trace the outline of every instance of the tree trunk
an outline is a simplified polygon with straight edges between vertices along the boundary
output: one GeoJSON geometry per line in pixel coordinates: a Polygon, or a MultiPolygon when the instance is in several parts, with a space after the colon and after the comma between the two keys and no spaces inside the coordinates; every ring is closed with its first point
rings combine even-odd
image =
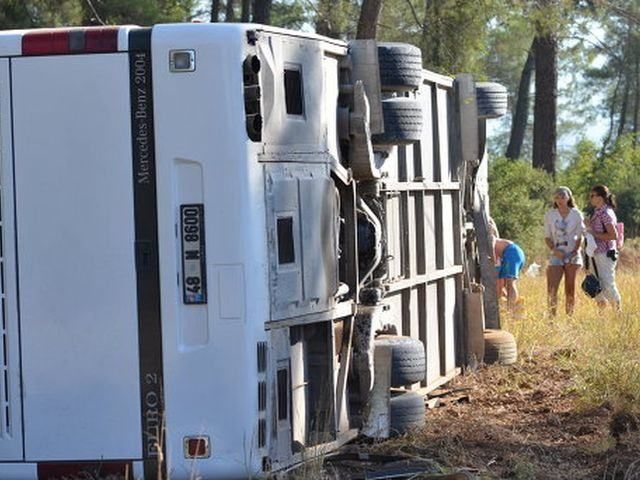
{"type": "Polygon", "coordinates": [[[316,20],[316,33],[320,35],[331,37],[332,30],[331,29],[330,23],[327,18],[326,12],[322,12],[324,13],[319,14],[316,20]]]}
{"type": "Polygon", "coordinates": [[[617,134],[616,140],[625,133],[630,98],[632,87],[632,74],[629,67],[630,65],[633,52],[632,40],[633,30],[632,22],[629,20],[627,27],[627,33],[626,42],[623,54],[623,61],[621,66],[624,71],[624,87],[617,134]]]}
{"type": "Polygon", "coordinates": [[[557,40],[554,33],[546,33],[542,35],[537,35],[534,40],[535,72],[535,89],[533,147],[533,166],[544,170],[555,176],[556,152],[556,144],[557,134],[556,130],[557,114],[557,40]]]}
{"type": "Polygon", "coordinates": [[[219,21],[220,6],[220,0],[212,0],[211,13],[211,17],[210,22],[215,23],[219,21]]]}
{"type": "Polygon", "coordinates": [[[376,39],[378,21],[382,6],[382,0],[363,0],[358,23],[356,37],[358,39],[376,39]]]}
{"type": "Polygon", "coordinates": [[[622,97],[622,103],[620,112],[620,116],[616,140],[619,137],[624,134],[625,129],[626,125],[628,105],[629,101],[630,91],[630,77],[625,68],[624,83],[624,87],[622,97]]]}
{"type": "Polygon", "coordinates": [[[225,22],[235,22],[234,0],[227,0],[226,5],[225,18],[225,22]]]}
{"type": "Polygon", "coordinates": [[[639,79],[640,71],[640,59],[637,52],[635,52],[634,55],[635,60],[634,65],[634,80],[635,84],[634,89],[634,98],[633,121],[633,139],[632,139],[634,148],[637,144],[638,136],[639,108],[640,110],[640,77],[639,79]]]}
{"type": "Polygon", "coordinates": [[[272,2],[272,0],[254,0],[253,9],[253,22],[256,23],[269,25],[270,21],[270,13],[272,2]]]}
{"type": "Polygon", "coordinates": [[[617,105],[619,88],[622,81],[622,74],[623,73],[619,72],[613,93],[611,99],[609,111],[609,126],[606,137],[604,138],[600,152],[600,157],[604,157],[605,154],[613,136],[616,109],[617,105]]]}
{"type": "Polygon", "coordinates": [[[533,42],[527,56],[521,75],[518,90],[516,103],[512,121],[510,139],[505,156],[510,159],[516,159],[520,157],[527,124],[529,115],[530,92],[532,75],[535,69],[534,48],[533,42]]]}
{"type": "Polygon", "coordinates": [[[336,32],[332,24],[332,13],[338,4],[337,0],[319,0],[317,3],[316,28],[316,34],[334,38],[339,38],[339,32],[336,32]]]}
{"type": "Polygon", "coordinates": [[[241,5],[241,22],[246,23],[250,21],[251,0],[242,0],[241,5]]]}

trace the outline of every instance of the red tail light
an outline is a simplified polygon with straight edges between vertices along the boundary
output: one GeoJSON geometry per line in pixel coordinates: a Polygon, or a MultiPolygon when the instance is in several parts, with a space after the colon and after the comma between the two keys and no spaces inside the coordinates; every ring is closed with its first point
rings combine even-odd
{"type": "Polygon", "coordinates": [[[88,53],[96,53],[113,52],[117,51],[118,31],[118,27],[105,27],[101,28],[85,29],[85,46],[84,51],[88,53]]]}
{"type": "Polygon", "coordinates": [[[69,52],[69,32],[56,30],[42,30],[44,31],[30,32],[25,34],[22,39],[22,47],[23,55],[65,54],[69,52]]]}
{"type": "Polygon", "coordinates": [[[53,55],[83,53],[108,53],[117,51],[118,27],[91,27],[79,29],[46,29],[27,32],[22,38],[22,54],[27,56],[40,55],[53,55]]]}

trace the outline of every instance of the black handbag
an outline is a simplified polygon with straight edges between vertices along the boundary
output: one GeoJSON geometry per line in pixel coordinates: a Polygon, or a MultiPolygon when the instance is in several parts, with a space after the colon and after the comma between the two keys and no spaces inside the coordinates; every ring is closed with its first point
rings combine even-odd
{"type": "MultiPolygon", "coordinates": [[[[591,273],[586,275],[582,282],[581,287],[585,294],[591,298],[594,298],[603,290],[597,275],[597,267],[595,262],[592,258],[592,263],[595,271],[595,275],[591,273]]],[[[589,257],[587,257],[587,265],[588,267],[589,257]]]]}

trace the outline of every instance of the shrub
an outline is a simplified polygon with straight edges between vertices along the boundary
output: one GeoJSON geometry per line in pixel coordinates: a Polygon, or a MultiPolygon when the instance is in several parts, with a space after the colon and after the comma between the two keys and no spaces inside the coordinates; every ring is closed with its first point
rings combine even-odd
{"type": "Polygon", "coordinates": [[[501,237],[515,241],[524,249],[529,262],[534,260],[540,263],[546,255],[546,248],[544,242],[543,220],[545,211],[549,208],[549,199],[554,187],[554,183],[550,175],[542,170],[536,169],[526,162],[498,158],[489,165],[489,190],[491,214],[497,224],[501,237]]]}

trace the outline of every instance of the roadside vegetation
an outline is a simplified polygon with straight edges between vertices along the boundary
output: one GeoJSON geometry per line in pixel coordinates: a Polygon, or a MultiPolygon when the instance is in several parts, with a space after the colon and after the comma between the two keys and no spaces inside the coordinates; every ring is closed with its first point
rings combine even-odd
{"type": "MultiPolygon", "coordinates": [[[[567,165],[558,172],[555,179],[549,173],[533,167],[530,162],[500,158],[492,160],[489,167],[489,182],[491,213],[497,224],[502,237],[514,240],[523,247],[529,262],[545,263],[547,252],[543,237],[543,217],[546,210],[551,207],[551,195],[557,185],[566,185],[572,190],[579,209],[586,211],[588,206],[588,194],[593,185],[605,183],[615,195],[619,204],[616,212],[619,220],[625,223],[625,235],[628,240],[640,236],[640,177],[637,173],[640,169],[640,149],[636,147],[630,135],[620,138],[605,155],[599,157],[596,144],[585,140],[578,144],[567,165]]],[[[629,245],[627,256],[633,255],[634,248],[629,245]]],[[[627,262],[627,268],[639,265],[627,262]]]]}
{"type": "Polygon", "coordinates": [[[517,337],[523,363],[534,361],[543,353],[552,353],[558,366],[568,370],[571,376],[569,389],[576,394],[579,408],[586,409],[606,404],[615,410],[628,411],[635,414],[640,413],[640,313],[640,297],[637,293],[640,285],[640,277],[635,273],[623,272],[619,275],[618,284],[624,297],[624,312],[618,313],[610,309],[600,313],[594,303],[585,297],[577,304],[575,317],[559,316],[552,320],[545,315],[546,293],[543,278],[525,278],[522,282],[522,290],[525,296],[525,312],[521,318],[507,319],[505,327],[517,337]]]}
{"type": "Polygon", "coordinates": [[[546,309],[546,286],[544,276],[521,278],[521,289],[524,299],[522,311],[516,316],[503,318],[503,327],[515,335],[519,349],[519,361],[513,366],[486,366],[456,379],[446,388],[453,392],[465,392],[443,397],[440,405],[428,411],[426,428],[408,436],[390,440],[374,447],[375,452],[400,453],[434,460],[450,471],[467,470],[479,479],[579,479],[630,480],[640,478],[640,349],[640,275],[635,271],[639,250],[635,241],[626,246],[620,265],[619,285],[624,301],[624,312],[617,313],[610,309],[600,313],[593,301],[580,294],[574,316],[548,317],[546,309]]]}

